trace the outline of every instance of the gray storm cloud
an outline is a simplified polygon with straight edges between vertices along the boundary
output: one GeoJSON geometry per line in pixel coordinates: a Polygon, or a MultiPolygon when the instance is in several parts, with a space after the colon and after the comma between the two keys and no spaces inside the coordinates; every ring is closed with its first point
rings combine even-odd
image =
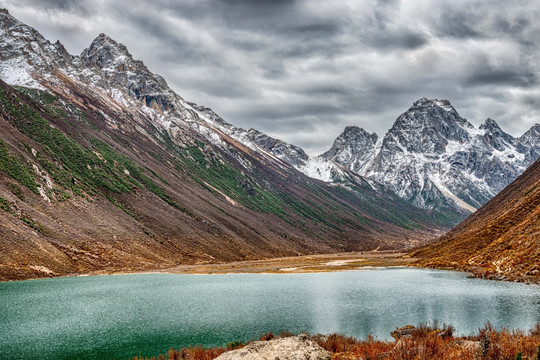
{"type": "Polygon", "coordinates": [[[513,135],[520,135],[540,120],[539,102],[540,36],[539,8],[536,0],[513,2],[502,0],[429,0],[425,1],[371,0],[356,1],[226,0],[143,1],[139,0],[0,0],[0,4],[21,20],[34,27],[52,41],[59,39],[71,53],[80,53],[101,31],[125,44],[135,57],[144,61],[151,70],[163,76],[178,93],[187,99],[212,108],[229,122],[245,128],[254,128],[304,148],[309,154],[318,154],[328,149],[337,135],[348,125],[356,125],[383,135],[397,117],[420,97],[449,99],[463,117],[478,125],[488,117],[496,119],[503,129],[513,135]]]}

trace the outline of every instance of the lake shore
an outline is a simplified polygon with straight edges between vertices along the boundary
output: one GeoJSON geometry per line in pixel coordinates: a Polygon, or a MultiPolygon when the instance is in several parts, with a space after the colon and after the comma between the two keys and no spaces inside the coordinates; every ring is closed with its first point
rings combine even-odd
{"type": "Polygon", "coordinates": [[[408,266],[417,259],[408,257],[406,252],[390,251],[367,251],[365,252],[353,252],[330,254],[320,254],[255,260],[237,261],[225,263],[186,264],[170,268],[138,271],[97,271],[82,275],[108,275],[138,273],[161,273],[184,274],[220,274],[243,273],[304,273],[327,272],[354,270],[368,270],[372,268],[401,267],[408,266]]]}

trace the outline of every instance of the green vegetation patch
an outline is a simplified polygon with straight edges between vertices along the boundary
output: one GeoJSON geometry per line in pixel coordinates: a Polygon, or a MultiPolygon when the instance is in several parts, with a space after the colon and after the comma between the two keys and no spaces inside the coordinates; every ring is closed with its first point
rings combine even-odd
{"type": "Polygon", "coordinates": [[[116,168],[116,170],[125,174],[126,170],[132,178],[132,184],[139,186],[143,186],[148,190],[156,195],[168,204],[184,212],[188,213],[188,210],[177,202],[165,192],[165,190],[158,185],[148,176],[144,174],[144,169],[131,160],[130,158],[112,149],[109,145],[94,138],[90,141],[99,152],[107,163],[116,168]]]}
{"type": "Polygon", "coordinates": [[[10,204],[8,200],[2,197],[0,197],[0,209],[7,212],[11,212],[11,208],[10,204]]]}
{"type": "MultiPolygon", "coordinates": [[[[68,189],[76,195],[83,195],[85,191],[91,194],[102,193],[129,193],[136,187],[144,187],[172,206],[187,213],[186,209],[171,197],[148,176],[144,174],[145,170],[126,156],[122,155],[105,143],[95,139],[91,139],[93,149],[88,149],[67,136],[61,131],[50,126],[47,120],[37,111],[7,94],[4,89],[0,89],[0,104],[9,111],[18,130],[36,142],[42,145],[43,151],[37,153],[36,160],[51,176],[56,184],[61,187],[52,190],[60,200],[64,200],[70,197],[63,189],[68,189]]],[[[43,91],[18,87],[17,90],[30,101],[36,101],[46,107],[56,102],[56,97],[43,91]]],[[[6,160],[6,168],[11,170],[10,175],[23,183],[37,193],[37,184],[24,177],[23,167],[17,165],[16,158],[3,156],[6,160]]],[[[82,112],[70,104],[60,104],[66,108],[68,112],[74,113],[83,118],[82,112]]],[[[66,111],[61,109],[52,114],[65,119],[67,115],[66,111]]],[[[117,202],[112,202],[132,217],[136,217],[117,202]]],[[[0,157],[4,153],[0,145],[0,157]]],[[[106,196],[109,200],[112,196],[106,196]]]]}
{"type": "Polygon", "coordinates": [[[67,137],[64,133],[50,126],[47,120],[42,117],[39,113],[23,103],[14,104],[14,99],[10,99],[4,90],[0,88],[0,102],[11,114],[18,130],[36,142],[42,145],[45,156],[38,154],[37,159],[40,164],[53,178],[56,183],[76,194],[81,194],[81,191],[95,192],[99,189],[117,193],[132,191],[133,185],[127,176],[117,170],[90,150],[85,148],[75,141],[67,137]]]}
{"type": "Polygon", "coordinates": [[[183,150],[174,145],[169,137],[165,137],[171,141],[167,141],[168,146],[174,146],[176,151],[180,156],[182,162],[177,164],[177,169],[185,172],[195,181],[210,191],[216,192],[205,184],[208,184],[226,194],[248,208],[259,212],[275,214],[289,223],[295,224],[284,209],[285,202],[280,197],[268,190],[264,189],[260,186],[250,177],[245,175],[239,170],[223,161],[219,161],[213,153],[208,155],[203,151],[205,144],[196,140],[195,144],[186,146],[183,150]]]}
{"type": "Polygon", "coordinates": [[[8,186],[11,192],[18,198],[23,201],[25,200],[25,197],[23,192],[19,185],[14,183],[9,183],[8,186]]]}
{"type": "Polygon", "coordinates": [[[38,195],[38,185],[35,181],[32,170],[18,157],[14,155],[10,154],[7,144],[0,138],[0,170],[21,183],[38,195]]]}

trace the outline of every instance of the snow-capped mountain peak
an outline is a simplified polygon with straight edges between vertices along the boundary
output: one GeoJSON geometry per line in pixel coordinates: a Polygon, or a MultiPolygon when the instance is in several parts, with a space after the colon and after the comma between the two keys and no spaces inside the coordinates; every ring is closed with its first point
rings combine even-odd
{"type": "MultiPolygon", "coordinates": [[[[513,137],[502,130],[496,122],[493,119],[489,118],[481,125],[480,125],[479,129],[485,131],[483,138],[488,145],[494,148],[499,151],[503,151],[509,148],[516,148],[517,141],[513,137]]],[[[523,152],[524,148],[520,146],[516,149],[520,152],[523,152]]]]}
{"type": "Polygon", "coordinates": [[[540,155],[540,126],[533,127],[521,137],[517,139],[503,131],[493,119],[488,119],[477,129],[465,119],[461,117],[448,100],[422,98],[414,102],[410,109],[398,117],[392,127],[383,138],[382,143],[364,142],[359,146],[357,139],[348,135],[350,128],[337,138],[331,149],[322,155],[346,167],[357,174],[365,176],[390,188],[404,198],[421,207],[430,208],[444,206],[470,212],[483,204],[507,185],[540,155]]]}
{"type": "Polygon", "coordinates": [[[457,113],[455,109],[448,100],[434,99],[429,99],[425,97],[422,98],[414,102],[412,108],[438,107],[439,108],[445,111],[450,112],[455,112],[457,113]]]}
{"type": "Polygon", "coordinates": [[[363,173],[365,168],[374,157],[378,147],[380,147],[379,136],[375,133],[369,133],[363,129],[356,126],[347,126],[343,132],[335,140],[330,150],[321,155],[323,157],[332,160],[339,164],[344,165],[357,174],[363,173]]]}
{"type": "Polygon", "coordinates": [[[94,39],[89,47],[82,51],[80,57],[85,63],[85,65],[92,65],[102,69],[106,68],[129,67],[133,68],[133,58],[126,47],[122,44],[117,42],[105,34],[102,33],[94,39]]]}
{"type": "Polygon", "coordinates": [[[62,66],[71,61],[71,57],[65,50],[60,42],[53,44],[44,38],[41,34],[31,27],[21,22],[9,14],[7,10],[3,9],[0,13],[0,37],[2,40],[0,44],[0,77],[9,84],[19,85],[37,88],[43,88],[35,76],[48,73],[55,67],[62,66]]]}

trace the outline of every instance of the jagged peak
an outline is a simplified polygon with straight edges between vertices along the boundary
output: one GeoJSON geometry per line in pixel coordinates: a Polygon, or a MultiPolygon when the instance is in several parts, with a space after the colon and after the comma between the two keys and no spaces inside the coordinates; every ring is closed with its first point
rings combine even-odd
{"type": "Polygon", "coordinates": [[[478,128],[481,130],[485,130],[486,132],[487,133],[495,135],[500,136],[507,141],[513,141],[514,137],[502,130],[495,120],[489,118],[478,128]]]}
{"type": "Polygon", "coordinates": [[[429,101],[431,100],[425,97],[423,97],[419,99],[413,103],[413,106],[416,106],[421,105],[427,103],[431,102],[429,101]]]}
{"type": "Polygon", "coordinates": [[[367,131],[362,128],[359,127],[354,125],[350,125],[352,126],[346,126],[343,132],[344,133],[350,133],[348,132],[357,133],[368,133],[367,131]]]}
{"type": "Polygon", "coordinates": [[[528,137],[532,137],[537,138],[540,140],[540,125],[539,123],[535,123],[534,125],[521,136],[520,139],[524,139],[528,137]]]}
{"type": "Polygon", "coordinates": [[[123,44],[115,40],[106,34],[105,33],[101,33],[92,41],[91,45],[98,46],[100,46],[104,44],[108,44],[115,48],[123,48],[127,49],[123,44]]]}
{"type": "Polygon", "coordinates": [[[533,131],[538,132],[540,132],[540,123],[535,123],[527,132],[533,131]]]}
{"type": "Polygon", "coordinates": [[[489,118],[485,120],[485,121],[480,127],[481,131],[483,129],[495,131],[502,131],[500,127],[494,119],[489,118]]]}
{"type": "MultiPolygon", "coordinates": [[[[16,33],[26,33],[36,40],[46,40],[37,30],[23,22],[18,19],[9,13],[8,9],[2,8],[0,11],[0,22],[1,26],[9,30],[9,35],[12,36],[14,35],[10,33],[15,29],[19,31],[16,33]]],[[[13,37],[22,37],[18,34],[13,37]]]]}
{"type": "Polygon", "coordinates": [[[440,119],[447,124],[457,124],[463,127],[472,128],[473,126],[465,119],[460,117],[459,113],[455,109],[448,100],[434,99],[430,99],[423,97],[413,103],[412,107],[398,117],[395,122],[391,130],[401,129],[421,123],[426,124],[436,124],[440,119]]]}
{"type": "Polygon", "coordinates": [[[101,33],[91,42],[90,46],[82,51],[81,56],[83,58],[88,58],[97,52],[101,52],[103,54],[109,54],[110,57],[115,57],[123,55],[129,58],[133,58],[132,57],[126,46],[107,35],[103,33],[101,33]]]}
{"type": "Polygon", "coordinates": [[[110,40],[114,41],[113,39],[104,33],[100,33],[95,39],[94,41],[97,40],[110,40]]]}
{"type": "Polygon", "coordinates": [[[458,124],[463,127],[470,128],[474,127],[466,119],[462,118],[452,105],[449,100],[439,99],[430,99],[423,97],[413,103],[412,107],[398,117],[392,128],[400,128],[420,122],[427,124],[427,123],[431,123],[439,117],[447,124],[458,124]]]}
{"type": "Polygon", "coordinates": [[[358,155],[352,155],[358,152],[360,156],[366,151],[373,149],[379,138],[375,132],[371,133],[360,127],[356,126],[347,126],[344,130],[334,141],[330,149],[319,156],[328,159],[330,159],[342,164],[345,162],[350,161],[351,157],[355,157],[358,155]]]}
{"type": "MultiPolygon", "coordinates": [[[[287,143],[280,139],[274,138],[270,136],[265,133],[253,128],[249,128],[251,129],[247,130],[247,133],[255,137],[257,137],[269,139],[273,140],[276,144],[279,143],[285,144],[286,145],[290,145],[290,144],[287,143]]],[[[294,146],[295,145],[291,145],[292,146],[294,146]]]]}
{"type": "Polygon", "coordinates": [[[8,29],[13,27],[27,29],[33,33],[37,33],[41,36],[34,28],[24,23],[12,15],[10,14],[8,10],[4,8],[0,8],[0,20],[2,21],[2,25],[5,26],[7,25],[8,29]]]}
{"type": "Polygon", "coordinates": [[[57,40],[53,45],[54,45],[54,47],[60,51],[67,53],[67,50],[66,50],[64,45],[59,41],[61,40],[57,40]]]}
{"type": "Polygon", "coordinates": [[[424,107],[431,107],[436,106],[448,112],[451,112],[456,110],[454,108],[451,104],[449,100],[443,99],[429,99],[425,97],[423,97],[413,103],[413,108],[424,107]]]}
{"type": "Polygon", "coordinates": [[[369,137],[378,137],[378,135],[374,132],[370,133],[364,129],[360,127],[352,125],[353,126],[346,126],[342,134],[342,135],[351,134],[356,134],[369,137]]]}

